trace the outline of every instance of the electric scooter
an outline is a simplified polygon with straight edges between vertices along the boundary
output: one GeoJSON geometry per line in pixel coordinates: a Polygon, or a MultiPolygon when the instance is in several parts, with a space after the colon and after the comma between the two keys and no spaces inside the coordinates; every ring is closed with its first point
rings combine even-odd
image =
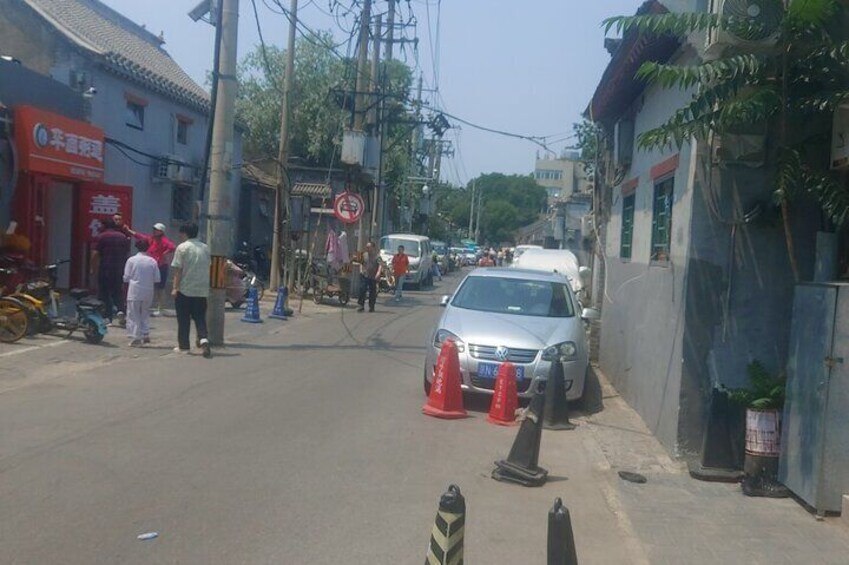
{"type": "MultiPolygon", "coordinates": [[[[57,315],[51,319],[54,328],[68,332],[66,337],[70,337],[75,331],[82,330],[86,342],[93,344],[101,343],[107,332],[107,325],[104,315],[105,304],[91,295],[91,291],[84,289],[70,289],[69,294],[75,301],[75,317],[62,317],[57,315]]],[[[58,314],[58,293],[53,292],[51,297],[52,301],[52,314],[58,314]]]]}

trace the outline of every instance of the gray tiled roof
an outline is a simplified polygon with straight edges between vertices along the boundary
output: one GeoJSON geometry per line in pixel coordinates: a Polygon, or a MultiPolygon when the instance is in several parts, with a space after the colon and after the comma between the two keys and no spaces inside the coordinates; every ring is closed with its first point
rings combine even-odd
{"type": "Polygon", "coordinates": [[[193,81],[162,47],[163,40],[96,0],[23,0],[68,40],[99,58],[101,63],[113,72],[139,82],[150,89],[203,111],[208,111],[209,95],[203,88],[193,81]]]}
{"type": "MultiPolygon", "coordinates": [[[[257,184],[265,188],[273,190],[276,189],[277,181],[275,177],[253,163],[244,163],[241,169],[243,178],[252,180],[257,184]]],[[[322,198],[329,198],[332,194],[332,189],[330,185],[325,183],[318,183],[296,182],[291,188],[290,194],[293,196],[306,196],[322,198]]]]}

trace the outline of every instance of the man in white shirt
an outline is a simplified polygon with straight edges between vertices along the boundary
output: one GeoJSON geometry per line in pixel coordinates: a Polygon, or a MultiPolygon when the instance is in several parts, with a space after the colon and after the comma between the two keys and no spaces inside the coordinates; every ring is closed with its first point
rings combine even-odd
{"type": "Polygon", "coordinates": [[[128,284],[127,301],[127,329],[131,347],[138,347],[150,342],[150,332],[149,327],[150,309],[153,302],[155,285],[160,282],[160,271],[156,260],[147,254],[149,247],[149,240],[141,239],[134,243],[138,253],[127,260],[124,270],[123,281],[128,284]]]}
{"type": "Polygon", "coordinates": [[[211,260],[208,246],[197,239],[198,229],[197,224],[189,222],[182,225],[179,232],[182,243],[177,246],[171,266],[174,272],[172,294],[175,299],[175,306],[178,322],[178,346],[174,352],[185,353],[190,352],[190,324],[194,321],[198,339],[204,357],[208,358],[212,357],[207,331],[206,314],[210,285],[210,266],[211,260]]]}

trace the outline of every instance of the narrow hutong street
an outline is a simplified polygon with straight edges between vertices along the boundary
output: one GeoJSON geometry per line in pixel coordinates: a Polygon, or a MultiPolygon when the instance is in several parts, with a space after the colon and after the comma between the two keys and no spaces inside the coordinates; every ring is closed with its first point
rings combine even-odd
{"type": "MultiPolygon", "coordinates": [[[[604,381],[595,393],[605,408],[593,414],[575,414],[576,431],[544,431],[539,462],[552,474],[544,488],[531,489],[495,482],[489,476],[494,460],[505,457],[517,430],[486,424],[487,401],[469,402],[470,419],[443,422],[422,415],[422,350],[439,309],[439,297],[459,281],[454,275],[430,292],[410,293],[406,304],[379,303],[373,315],[305,302],[303,316],[255,325],[239,323],[242,312],[230,311],[227,321],[232,341],[211,360],[171,353],[172,317],[157,318],[154,329],[163,337],[144,350],[119,347],[93,348],[77,340],[43,337],[0,349],[0,502],[0,560],[4,563],[311,563],[416,563],[424,553],[440,494],[452,483],[460,486],[468,504],[464,553],[470,563],[544,562],[547,514],[555,497],[561,497],[570,509],[578,554],[582,563],[844,563],[849,530],[832,519],[819,523],[793,500],[761,500],[744,505],[737,485],[698,483],[688,477],[685,466],[670,459],[634,413],[604,381]],[[618,478],[620,469],[644,474],[647,484],[631,484],[618,478]],[[154,542],[140,543],[135,536],[149,531],[160,534],[154,542]]],[[[274,303],[263,301],[263,317],[274,303]]]]}
{"type": "Polygon", "coordinates": [[[849,0],[533,0],[0,0],[0,565],[532,565],[849,565],[849,0]]]}

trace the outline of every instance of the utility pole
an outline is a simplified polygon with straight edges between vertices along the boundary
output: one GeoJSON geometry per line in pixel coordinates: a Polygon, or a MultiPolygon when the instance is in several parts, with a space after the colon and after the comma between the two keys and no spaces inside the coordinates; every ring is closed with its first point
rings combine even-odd
{"type": "Polygon", "coordinates": [[[209,340],[214,345],[223,345],[224,339],[225,305],[227,258],[232,250],[233,229],[232,206],[232,178],[234,143],[235,104],[237,91],[236,69],[237,64],[238,16],[239,0],[221,0],[221,37],[219,65],[216,71],[218,75],[217,100],[215,110],[210,159],[210,182],[207,215],[207,240],[212,258],[210,299],[208,303],[207,316],[209,323],[209,340]]]}
{"type": "MultiPolygon", "coordinates": [[[[291,114],[291,102],[290,97],[293,81],[298,0],[291,0],[289,14],[289,31],[287,51],[287,56],[282,97],[280,136],[278,150],[277,185],[275,193],[275,202],[270,282],[270,288],[276,291],[280,288],[281,255],[290,256],[284,251],[289,246],[283,244],[282,223],[284,212],[286,219],[290,222],[289,199],[288,159],[290,138],[289,133],[289,125],[291,114]]],[[[287,261],[286,277],[285,281],[287,286],[292,285],[289,276],[291,269],[287,261]]]]}
{"type": "Polygon", "coordinates": [[[479,190],[478,191],[477,218],[476,223],[475,234],[474,238],[476,243],[479,243],[480,233],[481,209],[482,211],[483,198],[482,200],[483,189],[479,190]]]}
{"type": "Polygon", "coordinates": [[[474,232],[475,206],[475,197],[476,179],[474,179],[472,184],[470,204],[469,226],[468,231],[468,235],[469,239],[472,239],[474,232]]]}
{"type": "MultiPolygon", "coordinates": [[[[420,134],[421,110],[421,106],[423,83],[423,76],[420,74],[418,82],[416,105],[416,115],[415,119],[418,124],[413,129],[411,136],[410,158],[409,163],[410,177],[417,176],[418,171],[416,165],[417,154],[420,134]]],[[[407,181],[406,185],[409,191],[410,218],[409,223],[409,230],[412,231],[414,202],[414,192],[412,189],[412,181],[407,181]]]]}
{"type": "MultiPolygon", "coordinates": [[[[357,72],[355,87],[355,100],[354,131],[362,133],[366,116],[367,98],[366,92],[368,77],[367,73],[368,55],[368,40],[371,15],[371,0],[364,0],[364,4],[360,19],[357,72]]],[[[360,253],[364,250],[366,240],[364,230],[363,216],[360,216],[359,224],[359,232],[357,248],[360,253]]]]}
{"type": "Polygon", "coordinates": [[[388,40],[386,48],[385,59],[388,62],[393,60],[394,36],[396,1],[398,0],[388,0],[389,4],[387,19],[388,33],[388,40]]]}
{"type": "MultiPolygon", "coordinates": [[[[378,216],[378,236],[382,236],[384,232],[386,224],[388,195],[388,191],[383,182],[384,152],[385,126],[385,97],[380,104],[380,130],[381,135],[380,142],[379,178],[378,189],[380,192],[377,200],[380,208],[380,212],[378,216]]],[[[389,4],[387,19],[387,35],[384,72],[381,78],[381,87],[384,94],[389,91],[389,76],[390,64],[393,59],[394,31],[395,19],[395,6],[396,0],[388,0],[389,4]]]]}
{"type": "MultiPolygon", "coordinates": [[[[371,134],[380,145],[381,130],[380,115],[379,70],[383,15],[379,15],[376,20],[374,32],[370,79],[371,85],[370,91],[371,95],[369,122],[371,134]]],[[[378,230],[378,216],[380,205],[380,191],[381,174],[380,169],[382,162],[379,155],[377,172],[374,187],[372,202],[372,214],[369,232],[370,238],[374,238],[378,230]]]]}

